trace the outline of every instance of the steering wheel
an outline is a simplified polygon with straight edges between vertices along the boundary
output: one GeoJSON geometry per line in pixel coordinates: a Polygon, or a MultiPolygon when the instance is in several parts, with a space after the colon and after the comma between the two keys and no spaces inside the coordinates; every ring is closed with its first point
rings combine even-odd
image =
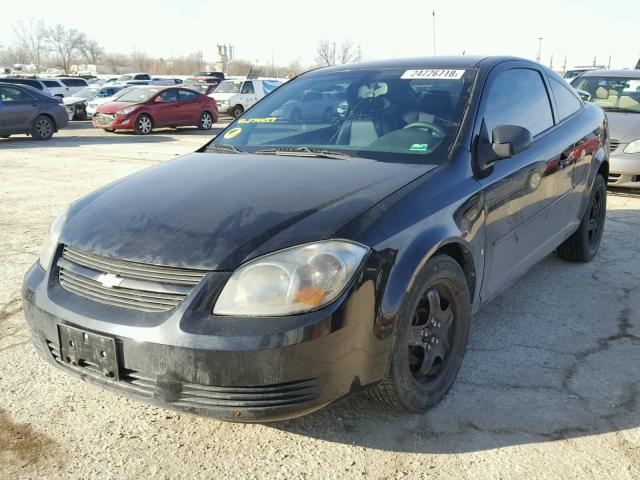
{"type": "Polygon", "coordinates": [[[440,137],[444,137],[445,133],[443,129],[437,125],[429,122],[412,122],[403,127],[403,129],[418,128],[432,131],[435,135],[434,136],[440,137]]]}

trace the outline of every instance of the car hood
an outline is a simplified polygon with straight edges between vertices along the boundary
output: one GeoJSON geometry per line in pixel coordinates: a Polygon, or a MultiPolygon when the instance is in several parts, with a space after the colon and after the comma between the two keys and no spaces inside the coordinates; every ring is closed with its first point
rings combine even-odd
{"type": "Polygon", "coordinates": [[[87,98],[77,97],[69,96],[71,97],[67,97],[63,98],[63,103],[66,105],[72,105],[85,102],[87,102],[90,100],[87,98]]]}
{"type": "Polygon", "coordinates": [[[640,138],[640,113],[607,112],[606,113],[609,125],[610,138],[618,140],[623,143],[627,143],[640,138]]]}
{"type": "Polygon", "coordinates": [[[401,187],[432,169],[433,165],[394,164],[364,160],[338,160],[321,158],[212,153],[196,153],[156,166],[120,180],[90,194],[72,205],[60,242],[104,256],[159,265],[211,270],[231,270],[247,260],[262,254],[298,244],[329,238],[343,226],[401,187]]]}
{"type": "Polygon", "coordinates": [[[208,96],[215,99],[217,101],[228,100],[237,95],[239,94],[237,93],[221,93],[214,91],[213,90],[208,96]]]}
{"type": "Polygon", "coordinates": [[[121,110],[126,107],[132,106],[133,107],[137,107],[142,104],[138,104],[130,102],[108,102],[100,105],[99,110],[101,113],[115,113],[121,110]]]}

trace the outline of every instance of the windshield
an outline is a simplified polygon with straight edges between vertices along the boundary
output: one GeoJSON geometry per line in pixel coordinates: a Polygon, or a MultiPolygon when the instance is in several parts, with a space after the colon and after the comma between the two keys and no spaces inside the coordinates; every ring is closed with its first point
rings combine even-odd
{"type": "Polygon", "coordinates": [[[600,77],[591,76],[587,77],[580,77],[571,84],[574,88],[588,92],[591,96],[590,101],[600,106],[606,111],[619,110],[640,113],[640,78],[610,77],[600,77]]]}
{"type": "Polygon", "coordinates": [[[96,95],[97,89],[94,87],[85,87],[74,94],[71,96],[75,97],[88,99],[92,98],[96,95]]]}
{"type": "Polygon", "coordinates": [[[319,71],[304,75],[281,86],[237,120],[212,142],[213,147],[226,145],[243,151],[284,153],[305,151],[305,155],[335,153],[380,160],[437,163],[444,161],[459,129],[475,76],[475,70],[461,70],[388,68],[384,69],[361,69],[336,72],[319,71]]]}
{"type": "Polygon", "coordinates": [[[218,85],[214,91],[214,93],[239,93],[242,85],[244,81],[223,81],[218,85]]]}
{"type": "Polygon", "coordinates": [[[162,90],[158,88],[133,88],[117,98],[117,102],[124,102],[139,103],[144,102],[148,100],[156,94],[162,90]]]}
{"type": "Polygon", "coordinates": [[[123,82],[127,81],[132,80],[134,79],[133,75],[123,75],[119,77],[118,77],[116,81],[119,82],[123,82]]]}

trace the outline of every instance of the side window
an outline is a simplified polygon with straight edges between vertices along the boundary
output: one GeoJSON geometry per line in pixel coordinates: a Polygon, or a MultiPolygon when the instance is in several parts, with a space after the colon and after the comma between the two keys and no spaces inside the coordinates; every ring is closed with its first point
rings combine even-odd
{"type": "Polygon", "coordinates": [[[559,118],[559,122],[570,116],[581,108],[582,103],[574,92],[570,90],[568,86],[552,77],[550,80],[551,87],[556,101],[559,118]]]}
{"type": "Polygon", "coordinates": [[[160,93],[160,97],[166,102],[174,102],[178,100],[177,90],[167,90],[160,93]]]}
{"type": "Polygon", "coordinates": [[[196,99],[197,95],[195,92],[193,92],[185,90],[180,90],[179,92],[180,100],[184,101],[188,101],[196,99]]]}
{"type": "Polygon", "coordinates": [[[249,81],[245,81],[242,87],[241,93],[244,94],[254,94],[255,92],[253,84],[253,82],[249,81]]]}
{"type": "Polygon", "coordinates": [[[17,88],[10,87],[6,87],[0,87],[0,100],[3,102],[7,102],[28,101],[34,98],[30,95],[17,88]]]}
{"type": "Polygon", "coordinates": [[[60,88],[61,86],[57,82],[53,81],[45,81],[47,80],[43,81],[44,85],[50,88],[60,88]]]}
{"type": "Polygon", "coordinates": [[[279,86],[280,86],[281,82],[265,80],[264,82],[263,80],[263,88],[265,92],[265,94],[267,94],[274,90],[279,86]]]}
{"type": "Polygon", "coordinates": [[[516,125],[526,128],[535,136],[553,126],[553,119],[551,107],[547,91],[541,76],[536,70],[519,68],[504,71],[498,74],[491,87],[485,107],[484,118],[490,135],[495,127],[501,125],[516,125]]]}
{"type": "Polygon", "coordinates": [[[135,76],[135,80],[151,80],[150,76],[147,74],[140,74],[135,76]]]}

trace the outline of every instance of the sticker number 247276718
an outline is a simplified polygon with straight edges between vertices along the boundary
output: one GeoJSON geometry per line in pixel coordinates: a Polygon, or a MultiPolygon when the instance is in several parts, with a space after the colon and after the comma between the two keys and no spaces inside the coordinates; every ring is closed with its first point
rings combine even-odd
{"type": "Polygon", "coordinates": [[[466,70],[458,69],[415,69],[413,70],[406,70],[401,77],[403,79],[436,79],[459,80],[464,74],[466,70]]]}

